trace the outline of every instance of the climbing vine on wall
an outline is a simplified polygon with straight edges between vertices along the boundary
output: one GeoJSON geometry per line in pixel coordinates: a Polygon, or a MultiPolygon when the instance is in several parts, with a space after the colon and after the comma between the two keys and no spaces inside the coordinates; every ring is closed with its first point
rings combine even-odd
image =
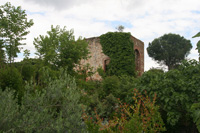
{"type": "Polygon", "coordinates": [[[100,44],[102,45],[103,53],[108,56],[110,57],[110,63],[107,65],[106,70],[106,75],[110,76],[113,75],[118,75],[116,76],[124,75],[135,76],[135,56],[133,47],[134,47],[133,41],[130,39],[131,35],[130,33],[118,32],[109,32],[100,36],[100,44]]]}

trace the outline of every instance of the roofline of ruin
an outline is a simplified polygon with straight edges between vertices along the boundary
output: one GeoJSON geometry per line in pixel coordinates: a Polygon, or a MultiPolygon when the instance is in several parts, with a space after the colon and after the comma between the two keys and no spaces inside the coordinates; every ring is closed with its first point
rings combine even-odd
{"type": "MultiPolygon", "coordinates": [[[[100,37],[88,37],[90,38],[85,38],[85,40],[91,40],[96,39],[100,39],[100,37]]],[[[144,42],[135,37],[131,35],[131,38],[133,38],[139,41],[143,44],[144,44],[144,42]]]]}

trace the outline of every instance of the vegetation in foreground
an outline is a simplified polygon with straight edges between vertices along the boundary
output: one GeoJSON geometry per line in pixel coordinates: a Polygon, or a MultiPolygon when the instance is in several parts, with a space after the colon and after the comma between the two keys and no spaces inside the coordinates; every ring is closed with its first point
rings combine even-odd
{"type": "MultiPolygon", "coordinates": [[[[78,71],[74,71],[73,67],[79,64],[80,59],[86,59],[88,54],[87,43],[82,39],[75,40],[73,34],[73,30],[67,31],[66,28],[61,29],[59,26],[53,27],[48,31],[46,36],[41,35],[33,41],[37,51],[39,58],[30,59],[29,56],[30,52],[26,49],[24,52],[25,57],[23,61],[19,62],[14,62],[15,58],[20,51],[21,40],[28,34],[27,28],[33,25],[32,20],[27,20],[25,11],[18,7],[16,8],[8,3],[0,7],[0,29],[1,33],[0,44],[0,103],[0,132],[173,132],[180,132],[195,133],[200,131],[200,86],[199,82],[200,78],[200,63],[194,60],[189,61],[183,60],[176,62],[176,67],[172,67],[168,72],[156,69],[152,69],[146,72],[139,78],[134,77],[135,73],[125,68],[116,74],[115,73],[116,69],[110,63],[110,69],[107,74],[100,70],[102,77],[102,81],[85,81],[86,78],[92,75],[91,68],[88,64],[78,71]],[[17,20],[14,19],[16,14],[20,16],[17,20]]],[[[119,36],[128,35],[122,32],[107,33],[107,35],[119,36]]],[[[199,33],[193,37],[200,37],[199,33]]],[[[196,47],[199,51],[199,42],[196,47]]]]}

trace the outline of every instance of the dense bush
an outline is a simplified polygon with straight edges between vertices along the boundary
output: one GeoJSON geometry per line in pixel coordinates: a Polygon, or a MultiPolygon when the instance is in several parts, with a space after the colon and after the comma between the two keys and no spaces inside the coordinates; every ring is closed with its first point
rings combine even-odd
{"type": "Polygon", "coordinates": [[[0,91],[0,102],[1,100],[0,105],[0,132],[12,132],[16,131],[15,127],[18,125],[16,125],[19,118],[18,115],[19,117],[19,106],[17,102],[17,99],[15,97],[14,90],[7,89],[3,91],[2,90],[1,88],[0,91]]]}
{"type": "Polygon", "coordinates": [[[96,110],[95,111],[95,117],[93,117],[89,116],[86,112],[82,116],[86,124],[87,130],[90,132],[125,132],[129,133],[148,132],[156,132],[165,131],[164,123],[163,122],[159,112],[159,108],[155,103],[156,96],[155,95],[153,100],[150,100],[148,96],[144,96],[142,95],[135,89],[134,93],[133,98],[135,102],[129,105],[130,104],[122,104],[121,102],[120,106],[116,107],[115,111],[114,116],[107,120],[100,117],[96,110]]]}
{"type": "Polygon", "coordinates": [[[1,104],[0,121],[0,131],[3,132],[62,132],[80,132],[84,129],[84,125],[81,121],[81,116],[82,112],[81,105],[79,102],[80,98],[80,91],[77,89],[76,84],[74,79],[62,71],[60,71],[60,78],[53,80],[47,77],[48,83],[46,87],[41,90],[34,89],[35,84],[31,83],[25,86],[25,91],[24,96],[19,106],[13,96],[14,91],[9,91],[7,90],[0,93],[1,104]]]}
{"type": "Polygon", "coordinates": [[[171,70],[165,73],[161,72],[157,72],[149,71],[144,73],[140,79],[139,87],[142,92],[147,91],[147,92],[149,96],[153,96],[154,93],[156,93],[158,97],[157,103],[161,108],[161,112],[163,119],[165,122],[169,131],[175,131],[173,130],[191,132],[196,130],[192,119],[191,112],[191,107],[193,103],[199,102],[200,96],[200,82],[199,84],[200,76],[200,63],[193,60],[191,61],[184,61],[177,69],[171,70]]]}
{"type": "Polygon", "coordinates": [[[194,123],[195,123],[199,132],[200,132],[200,102],[198,103],[194,103],[191,107],[191,111],[194,123]]]}
{"type": "Polygon", "coordinates": [[[0,87],[3,91],[7,88],[9,88],[13,90],[15,90],[15,96],[18,95],[20,99],[21,96],[22,98],[23,92],[23,86],[22,77],[20,73],[17,69],[13,67],[8,67],[8,66],[4,68],[1,68],[0,71],[0,87]]]}
{"type": "Polygon", "coordinates": [[[119,78],[116,76],[109,76],[105,78],[102,82],[102,86],[104,91],[106,95],[113,94],[116,98],[119,93],[119,91],[120,87],[119,89],[120,82],[119,78]]]}
{"type": "Polygon", "coordinates": [[[122,102],[131,103],[133,102],[132,95],[133,94],[132,91],[135,87],[137,83],[138,82],[136,78],[125,75],[123,75],[119,77],[115,76],[109,76],[105,77],[105,79],[101,81],[89,81],[85,82],[84,87],[83,84],[81,86],[83,91],[85,95],[83,95],[81,99],[82,103],[86,105],[88,107],[86,111],[88,113],[91,115],[94,115],[94,109],[96,109],[97,113],[101,116],[99,117],[108,118],[112,117],[116,107],[120,104],[119,103],[117,99],[119,98],[122,102]]]}

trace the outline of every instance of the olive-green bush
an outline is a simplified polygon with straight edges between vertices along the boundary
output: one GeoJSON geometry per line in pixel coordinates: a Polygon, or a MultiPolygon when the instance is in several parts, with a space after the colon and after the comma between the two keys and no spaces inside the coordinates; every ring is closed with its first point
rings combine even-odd
{"type": "Polygon", "coordinates": [[[80,96],[80,92],[76,85],[75,80],[70,76],[63,71],[60,71],[60,78],[53,80],[47,77],[48,83],[46,87],[39,90],[35,89],[35,84],[31,83],[27,84],[25,88],[24,96],[21,101],[21,103],[19,106],[13,95],[14,91],[8,89],[4,91],[1,90],[0,95],[0,101],[1,99],[0,106],[1,106],[0,113],[0,132],[80,132],[85,128],[81,120],[82,110],[81,105],[79,102],[80,96]]]}

